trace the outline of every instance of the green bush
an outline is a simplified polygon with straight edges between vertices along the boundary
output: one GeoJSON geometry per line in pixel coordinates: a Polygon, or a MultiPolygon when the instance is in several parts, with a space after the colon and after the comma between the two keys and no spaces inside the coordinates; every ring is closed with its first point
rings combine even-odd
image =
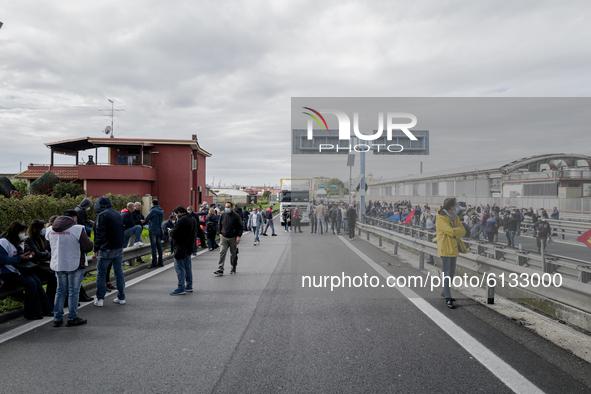
{"type": "Polygon", "coordinates": [[[53,188],[53,197],[57,198],[61,198],[67,195],[74,197],[80,196],[81,195],[85,195],[85,192],[81,186],[72,182],[65,183],[63,182],[58,182],[53,188]]]}
{"type": "Polygon", "coordinates": [[[24,180],[18,180],[14,182],[13,183],[13,184],[16,188],[19,195],[19,197],[23,197],[27,195],[28,195],[28,185],[26,181],[24,180]]]}
{"type": "Polygon", "coordinates": [[[51,172],[46,172],[34,181],[31,184],[29,190],[31,194],[46,194],[50,193],[55,185],[59,182],[59,178],[55,174],[51,172]]]}
{"type": "MultiPolygon", "coordinates": [[[[33,219],[39,219],[47,221],[52,215],[62,215],[65,210],[69,209],[73,209],[86,197],[82,196],[72,197],[68,195],[59,199],[51,196],[43,195],[29,195],[19,199],[0,197],[0,228],[5,229],[14,221],[18,220],[28,225],[33,219]]],[[[111,202],[114,209],[119,212],[126,206],[127,202],[132,202],[139,201],[139,197],[135,195],[127,196],[107,194],[106,196],[111,202]]],[[[98,198],[89,198],[94,202],[87,214],[89,220],[93,220],[97,217],[94,208],[94,204],[98,198]]]]}

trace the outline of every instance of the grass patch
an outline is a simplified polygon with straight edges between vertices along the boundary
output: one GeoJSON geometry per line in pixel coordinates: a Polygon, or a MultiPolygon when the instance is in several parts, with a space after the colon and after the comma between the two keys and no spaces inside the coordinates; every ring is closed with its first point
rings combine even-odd
{"type": "Polygon", "coordinates": [[[11,297],[7,297],[7,298],[0,300],[0,313],[22,308],[24,306],[23,303],[11,297]]]}

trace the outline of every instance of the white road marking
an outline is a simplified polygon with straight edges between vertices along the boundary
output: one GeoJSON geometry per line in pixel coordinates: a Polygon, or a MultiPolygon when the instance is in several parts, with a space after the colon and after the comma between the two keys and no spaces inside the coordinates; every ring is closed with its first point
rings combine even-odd
{"type": "MultiPolygon", "coordinates": [[[[540,389],[500,358],[465,331],[410,289],[395,287],[400,292],[422,312],[454,340],[473,356],[484,366],[500,380],[512,390],[517,393],[544,393],[540,389]]],[[[352,245],[343,238],[339,238],[357,255],[378,273],[386,279],[392,275],[386,270],[352,245]]]]}

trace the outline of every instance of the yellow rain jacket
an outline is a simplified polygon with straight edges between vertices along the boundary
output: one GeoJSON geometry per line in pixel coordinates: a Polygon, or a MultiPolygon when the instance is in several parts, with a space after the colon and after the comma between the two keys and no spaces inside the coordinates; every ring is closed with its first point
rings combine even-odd
{"type": "Polygon", "coordinates": [[[443,212],[443,208],[441,205],[437,211],[436,228],[436,237],[432,240],[437,242],[439,257],[457,257],[459,254],[458,246],[461,248],[463,253],[466,253],[466,248],[460,238],[466,234],[466,231],[457,214],[455,218],[455,223],[453,226],[450,217],[443,212]]]}

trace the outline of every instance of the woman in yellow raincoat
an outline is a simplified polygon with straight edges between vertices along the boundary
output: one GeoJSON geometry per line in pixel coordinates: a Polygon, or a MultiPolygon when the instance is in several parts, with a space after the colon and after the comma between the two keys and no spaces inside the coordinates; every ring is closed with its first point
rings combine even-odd
{"type": "Polygon", "coordinates": [[[457,213],[457,202],[456,198],[447,198],[437,212],[436,225],[436,238],[438,249],[438,253],[441,258],[444,278],[443,283],[443,292],[446,302],[447,307],[451,309],[455,309],[454,300],[451,296],[450,284],[453,280],[455,273],[457,256],[460,252],[465,253],[467,252],[466,248],[460,238],[466,234],[465,228],[463,226],[457,213]]]}

